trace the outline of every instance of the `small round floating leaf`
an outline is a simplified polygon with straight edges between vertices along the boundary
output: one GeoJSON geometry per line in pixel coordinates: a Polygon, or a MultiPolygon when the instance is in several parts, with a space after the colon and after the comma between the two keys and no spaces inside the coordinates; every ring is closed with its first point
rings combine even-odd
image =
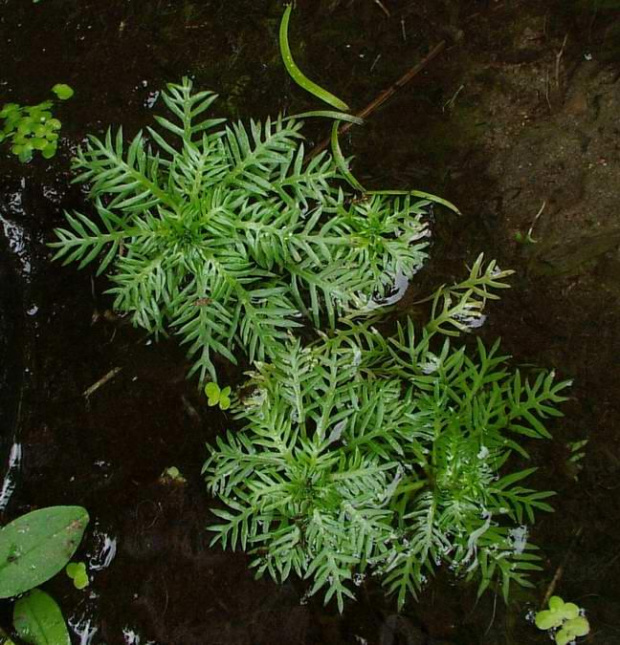
{"type": "Polygon", "coordinates": [[[557,596],[552,596],[549,600],[549,608],[553,611],[561,611],[564,606],[564,601],[561,597],[557,596]]]}
{"type": "Polygon", "coordinates": [[[29,117],[24,117],[19,123],[17,129],[19,133],[25,134],[29,133],[33,131],[37,124],[33,118],[29,117]]]}
{"type": "Polygon", "coordinates": [[[70,637],[61,611],[58,605],[50,595],[36,588],[31,593],[17,601],[14,608],[13,618],[14,626],[19,636],[23,641],[32,645],[71,645],[70,637]]]}
{"type": "Polygon", "coordinates": [[[47,581],[59,572],[72,557],[80,543],[89,520],[88,512],[83,508],[76,506],[55,506],[34,511],[15,520],[0,530],[0,598],[7,598],[21,594],[47,581]]]}
{"type": "Polygon", "coordinates": [[[579,608],[576,604],[568,602],[570,603],[564,603],[564,604],[561,610],[561,615],[563,619],[567,620],[576,619],[579,615],[579,608]]]}
{"type": "Polygon", "coordinates": [[[219,405],[220,409],[224,411],[230,408],[231,402],[230,397],[231,391],[231,387],[227,386],[221,390],[219,397],[219,405]]]}
{"type": "Polygon", "coordinates": [[[219,397],[220,389],[217,383],[213,382],[208,382],[205,387],[204,390],[207,397],[212,398],[219,397]]]}
{"type": "Polygon", "coordinates": [[[57,147],[56,143],[48,143],[42,151],[42,156],[47,159],[51,159],[56,153],[57,149],[57,147]]]}
{"type": "Polygon", "coordinates": [[[586,636],[590,631],[590,626],[588,620],[583,616],[578,616],[578,617],[568,620],[563,624],[563,629],[569,632],[573,637],[573,638],[577,637],[586,636]]]}
{"type": "Polygon", "coordinates": [[[85,570],[86,569],[81,569],[76,575],[73,579],[73,582],[76,589],[82,590],[89,586],[90,581],[88,575],[85,570]]]}
{"type": "Polygon", "coordinates": [[[0,111],[0,117],[5,118],[12,114],[18,113],[21,111],[21,107],[15,103],[6,103],[0,111]]]}
{"type": "Polygon", "coordinates": [[[74,91],[69,85],[60,83],[62,84],[57,84],[53,86],[52,91],[58,98],[62,100],[66,100],[70,98],[74,95],[74,91]]]}
{"type": "Polygon", "coordinates": [[[47,121],[46,126],[50,128],[55,130],[60,129],[62,124],[60,120],[56,118],[52,118],[47,121]]]}
{"type": "Polygon", "coordinates": [[[221,392],[219,386],[214,382],[210,382],[206,384],[204,389],[205,393],[208,398],[208,405],[212,407],[218,404],[220,397],[221,392]]]}
{"type": "Polygon", "coordinates": [[[43,151],[49,144],[47,140],[48,139],[35,137],[35,138],[31,139],[31,144],[34,149],[43,151]]]}
{"type": "Polygon", "coordinates": [[[292,9],[292,5],[288,5],[285,11],[280,25],[279,38],[281,56],[286,69],[295,82],[301,87],[318,98],[339,110],[350,112],[349,106],[343,101],[315,83],[306,77],[297,66],[293,58],[290,48],[288,37],[288,28],[292,9]]]}
{"type": "MultiPolygon", "coordinates": [[[[20,162],[25,163],[29,162],[32,158],[33,149],[30,144],[24,144],[21,151],[18,156],[20,162]]],[[[0,572],[1,570],[1,564],[0,566],[0,572]]]]}
{"type": "Polygon", "coordinates": [[[89,585],[89,579],[87,575],[88,574],[81,574],[74,579],[74,585],[76,589],[81,590],[86,589],[89,585]]]}
{"type": "Polygon", "coordinates": [[[556,612],[548,610],[544,610],[537,613],[535,619],[535,623],[537,628],[541,630],[547,630],[555,628],[562,624],[562,618],[556,612]]]}

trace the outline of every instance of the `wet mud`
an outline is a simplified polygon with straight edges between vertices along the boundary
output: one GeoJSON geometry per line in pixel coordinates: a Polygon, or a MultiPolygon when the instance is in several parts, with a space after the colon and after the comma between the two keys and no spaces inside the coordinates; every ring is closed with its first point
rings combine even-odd
{"type": "MultiPolygon", "coordinates": [[[[63,607],[77,643],[188,645],[354,645],[505,645],[548,642],[526,619],[553,583],[558,593],[586,608],[593,630],[587,642],[610,644],[620,642],[620,210],[620,7],[610,0],[446,0],[388,1],[354,0],[299,1],[291,36],[299,63],[312,77],[360,109],[445,39],[446,51],[342,143],[356,156],[355,173],[371,188],[421,188],[458,203],[463,216],[437,213],[432,260],[398,306],[402,313],[416,313],[413,303],[431,285],[460,278],[481,250],[516,271],[511,290],[492,309],[483,336],[490,340],[499,336],[516,364],[552,367],[575,383],[564,416],[551,426],[555,439],[535,449],[539,485],[557,491],[554,514],[540,518],[532,532],[545,564],[532,590],[515,590],[508,607],[491,593],[476,601],[474,588],[443,573],[399,616],[392,601],[371,581],[361,587],[358,602],[347,604],[343,615],[315,600],[305,601],[305,585],[295,579],[282,586],[253,578],[246,555],[210,548],[207,528],[209,503],[199,476],[208,443],[234,422],[223,413],[207,408],[194,383],[185,379],[187,361],[174,340],[154,341],[112,313],[105,278],[54,263],[46,245],[67,209],[90,210],[84,192],[71,183],[70,158],[85,135],[122,123],[128,136],[151,121],[161,86],[188,73],[199,87],[220,92],[218,115],[245,118],[317,106],[287,78],[278,56],[277,29],[283,6],[278,1],[96,0],[0,0],[0,99],[28,104],[44,100],[55,82],[70,83],[76,96],[57,109],[64,128],[58,156],[22,165],[3,148],[0,152],[0,457],[5,484],[0,505],[3,522],[29,509],[54,504],[82,504],[91,512],[91,524],[80,555],[89,565],[93,584],[80,593],[62,575],[47,585],[63,607]],[[570,463],[572,441],[589,440],[583,461],[570,463]],[[185,485],[161,476],[172,465],[183,473],[185,485]]],[[[316,142],[327,133],[319,123],[308,130],[316,142]]],[[[10,607],[0,607],[0,625],[10,626],[10,607]]]]}

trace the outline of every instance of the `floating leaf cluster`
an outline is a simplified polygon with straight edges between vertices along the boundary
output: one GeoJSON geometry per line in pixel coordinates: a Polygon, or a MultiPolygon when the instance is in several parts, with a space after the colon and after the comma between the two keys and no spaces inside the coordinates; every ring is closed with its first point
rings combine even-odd
{"type": "Polygon", "coordinates": [[[552,632],[554,640],[557,645],[567,645],[575,642],[576,638],[586,636],[590,631],[590,625],[582,610],[575,603],[565,602],[560,596],[552,596],[549,600],[549,608],[538,612],[535,617],[535,624],[539,629],[552,632]]]}
{"type": "MultiPolygon", "coordinates": [[[[0,142],[8,141],[12,153],[23,163],[29,162],[37,151],[46,159],[52,158],[56,153],[61,123],[52,113],[53,103],[50,99],[39,104],[31,106],[22,106],[16,103],[6,103],[0,111],[0,118],[4,119],[4,124],[0,133],[0,142]]],[[[73,91],[67,84],[57,84],[51,90],[63,101],[73,96],[73,91]]]]}

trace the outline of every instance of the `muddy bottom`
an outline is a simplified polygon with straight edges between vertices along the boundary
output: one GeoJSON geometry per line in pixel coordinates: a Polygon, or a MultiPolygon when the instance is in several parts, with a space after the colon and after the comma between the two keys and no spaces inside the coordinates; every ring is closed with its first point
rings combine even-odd
{"type": "MultiPolygon", "coordinates": [[[[344,614],[305,597],[306,585],[294,579],[282,586],[253,578],[246,555],[209,547],[207,495],[199,475],[209,442],[234,423],[226,414],[207,408],[194,382],[185,380],[188,363],[174,340],[156,342],[112,313],[105,279],[53,263],[46,245],[67,208],[90,212],[84,191],[71,184],[70,158],[85,135],[122,122],[128,136],[151,121],[161,86],[190,74],[198,87],[219,92],[218,115],[238,118],[317,108],[288,78],[279,60],[276,35],[283,6],[279,1],[49,0],[0,0],[1,102],[35,103],[46,99],[54,83],[69,83],[77,93],[57,110],[63,126],[59,155],[24,165],[0,147],[0,448],[5,477],[0,502],[3,522],[33,508],[56,504],[81,504],[90,511],[91,524],[79,556],[89,564],[92,584],[78,592],[63,575],[47,584],[71,623],[74,643],[197,645],[330,645],[515,644],[549,642],[526,618],[550,588],[585,608],[593,630],[587,642],[620,643],[620,219],[620,3],[610,0],[382,0],[299,1],[291,34],[299,63],[309,75],[360,109],[445,39],[446,50],[344,142],[356,157],[355,171],[367,187],[427,189],[457,203],[464,215],[436,214],[433,259],[399,305],[406,314],[428,285],[458,279],[481,250],[516,272],[510,292],[492,307],[483,335],[488,340],[501,336],[516,364],[552,367],[575,383],[563,418],[550,426],[555,438],[537,451],[538,485],[557,491],[554,515],[541,517],[531,533],[542,551],[544,571],[533,577],[535,589],[515,589],[508,606],[491,592],[476,602],[475,588],[442,573],[398,617],[394,602],[370,581],[361,586],[357,603],[347,603],[344,614]],[[570,461],[572,442],[588,439],[585,458],[576,464],[570,461]],[[178,467],[187,483],[161,478],[166,467],[178,467]]],[[[10,626],[10,603],[2,603],[0,625],[10,626]]],[[[317,142],[326,135],[325,126],[314,124],[310,132],[317,142]]],[[[230,381],[240,375],[222,363],[230,381]]]]}

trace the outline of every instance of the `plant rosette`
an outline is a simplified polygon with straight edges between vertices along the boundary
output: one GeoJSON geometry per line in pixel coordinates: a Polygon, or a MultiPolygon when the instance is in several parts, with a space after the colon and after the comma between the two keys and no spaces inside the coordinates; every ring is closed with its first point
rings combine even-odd
{"type": "Polygon", "coordinates": [[[535,623],[538,628],[542,630],[549,631],[557,630],[554,634],[554,640],[557,645],[567,645],[574,642],[579,637],[586,636],[590,631],[590,626],[581,609],[575,603],[565,602],[560,596],[552,596],[549,601],[549,609],[543,610],[537,613],[535,617],[535,623]]]}

